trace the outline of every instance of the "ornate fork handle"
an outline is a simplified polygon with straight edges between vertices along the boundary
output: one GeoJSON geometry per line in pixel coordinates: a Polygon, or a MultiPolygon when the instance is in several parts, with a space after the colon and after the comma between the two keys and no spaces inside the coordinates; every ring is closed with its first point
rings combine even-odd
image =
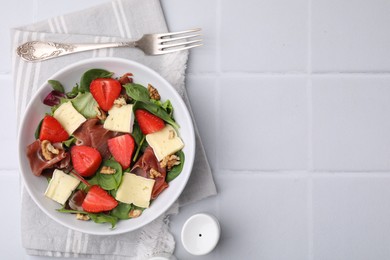
{"type": "Polygon", "coordinates": [[[24,43],[17,48],[17,54],[23,59],[27,61],[40,61],[49,59],[73,53],[86,51],[105,48],[120,47],[135,47],[137,46],[136,42],[118,42],[112,43],[80,44],[70,44],[53,42],[33,41],[24,43]]]}

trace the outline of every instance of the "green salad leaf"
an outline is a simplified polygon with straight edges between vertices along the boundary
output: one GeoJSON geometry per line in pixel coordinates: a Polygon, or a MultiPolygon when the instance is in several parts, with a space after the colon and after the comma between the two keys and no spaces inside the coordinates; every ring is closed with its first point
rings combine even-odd
{"type": "Polygon", "coordinates": [[[65,213],[70,213],[74,214],[78,213],[83,214],[89,214],[88,212],[76,210],[71,209],[61,208],[62,209],[57,209],[58,212],[65,213]]]}
{"type": "Polygon", "coordinates": [[[134,121],[133,128],[133,130],[131,134],[133,136],[134,140],[138,147],[139,146],[140,146],[142,140],[144,136],[140,128],[138,123],[136,122],[138,121],[134,121]]]}
{"type": "Polygon", "coordinates": [[[95,109],[98,105],[96,101],[90,92],[86,92],[84,93],[80,93],[73,99],[71,101],[76,110],[85,117],[88,118],[92,118],[96,117],[97,113],[95,109]]]}
{"type": "Polygon", "coordinates": [[[181,150],[176,153],[176,154],[180,159],[180,164],[175,166],[168,172],[166,177],[166,181],[169,182],[176,178],[182,171],[184,164],[185,156],[183,151],[181,150]]]}
{"type": "Polygon", "coordinates": [[[57,209],[58,212],[65,213],[77,214],[78,213],[88,215],[91,219],[93,221],[96,223],[109,223],[111,224],[111,228],[115,228],[116,225],[118,221],[118,217],[112,215],[101,213],[90,213],[83,211],[74,210],[70,209],[60,208],[62,209],[57,209]]]}
{"type": "Polygon", "coordinates": [[[147,144],[148,145],[146,141],[145,143],[146,137],[144,134],[140,142],[140,144],[139,144],[135,153],[133,157],[133,161],[134,163],[137,159],[141,150],[146,148],[147,144]]]}
{"type": "Polygon", "coordinates": [[[79,94],[80,90],[79,92],[79,87],[77,83],[76,86],[73,87],[71,91],[66,93],[66,95],[68,98],[72,98],[76,97],[79,94]]]}
{"type": "Polygon", "coordinates": [[[128,96],[137,101],[140,101],[149,102],[150,99],[148,90],[142,85],[134,83],[129,83],[122,86],[125,88],[125,89],[128,96]]]}
{"type": "Polygon", "coordinates": [[[127,95],[131,97],[132,99],[136,101],[134,104],[133,110],[142,109],[148,110],[151,113],[159,117],[177,129],[179,128],[179,125],[175,122],[173,118],[172,119],[173,108],[169,100],[164,102],[154,100],[150,99],[149,94],[147,88],[139,84],[129,83],[124,85],[127,95]]]}
{"type": "MultiPolygon", "coordinates": [[[[92,178],[88,179],[87,178],[88,183],[92,186],[95,185],[99,185],[98,180],[96,175],[95,174],[92,178]]],[[[81,182],[80,183],[76,189],[78,190],[82,190],[86,192],[90,189],[90,186],[87,186],[85,183],[81,182]]]]}
{"type": "Polygon", "coordinates": [[[96,223],[109,223],[111,224],[111,228],[115,228],[116,225],[118,221],[118,218],[115,216],[110,215],[102,213],[94,214],[88,213],[88,216],[96,223]]]}
{"type": "Polygon", "coordinates": [[[82,92],[89,92],[91,82],[96,79],[99,78],[111,78],[113,74],[113,73],[103,69],[94,68],[96,69],[91,69],[85,72],[82,76],[80,82],[79,91],[82,92]]]}
{"type": "Polygon", "coordinates": [[[114,160],[106,160],[105,162],[104,160],[96,175],[96,176],[99,186],[104,189],[109,191],[110,190],[116,190],[119,186],[121,182],[122,178],[122,168],[120,164],[114,160]],[[104,165],[105,166],[115,169],[115,173],[113,174],[104,174],[100,173],[101,169],[104,165]]]}
{"type": "Polygon", "coordinates": [[[135,111],[138,109],[144,109],[155,115],[159,117],[166,122],[170,124],[176,129],[180,128],[179,127],[179,126],[171,116],[160,106],[154,103],[150,102],[147,102],[137,101],[134,103],[133,110],[135,111]]]}
{"type": "Polygon", "coordinates": [[[62,143],[64,146],[69,148],[71,145],[75,143],[77,139],[73,136],[72,136],[67,140],[63,141],[62,143]]]}
{"type": "Polygon", "coordinates": [[[39,139],[41,127],[42,125],[43,119],[41,119],[41,120],[38,124],[34,134],[35,139],[39,139]]]}
{"type": "Polygon", "coordinates": [[[129,215],[130,210],[134,207],[132,206],[134,205],[130,204],[119,202],[118,206],[114,208],[111,212],[111,215],[123,220],[125,219],[129,219],[130,218],[129,215]]]}
{"type": "Polygon", "coordinates": [[[155,104],[163,108],[169,115],[170,116],[172,117],[173,113],[173,107],[170,101],[171,100],[166,100],[165,102],[161,102],[161,100],[157,100],[151,99],[150,101],[155,104]]]}
{"type": "Polygon", "coordinates": [[[48,80],[48,83],[51,85],[53,89],[62,93],[65,93],[64,87],[63,86],[59,81],[55,80],[48,80]]]}
{"type": "Polygon", "coordinates": [[[145,150],[149,143],[145,142],[145,136],[142,132],[140,128],[138,123],[135,120],[133,127],[133,132],[130,134],[132,135],[137,146],[136,152],[134,154],[133,159],[134,163],[137,159],[140,152],[145,150]]]}

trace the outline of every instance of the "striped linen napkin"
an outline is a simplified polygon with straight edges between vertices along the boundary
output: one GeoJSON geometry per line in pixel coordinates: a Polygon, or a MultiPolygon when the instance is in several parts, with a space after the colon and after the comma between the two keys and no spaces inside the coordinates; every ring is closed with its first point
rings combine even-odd
{"type": "MultiPolygon", "coordinates": [[[[25,62],[15,55],[15,50],[17,46],[27,41],[36,40],[42,40],[62,42],[98,42],[121,41],[128,39],[136,39],[147,33],[168,32],[165,20],[159,0],[116,0],[98,6],[74,13],[51,18],[41,22],[14,29],[12,35],[14,51],[13,62],[13,72],[18,126],[25,108],[32,96],[43,83],[57,71],[65,66],[84,59],[94,57],[118,57],[130,59],[142,63],[158,72],[173,85],[182,96],[190,110],[190,103],[187,97],[184,84],[186,64],[189,52],[180,52],[159,56],[145,56],[143,52],[137,49],[124,48],[104,49],[70,55],[42,62],[34,63],[25,62]]],[[[216,190],[211,171],[197,129],[196,130],[197,149],[193,171],[186,187],[178,201],[167,213],[141,229],[125,234],[110,236],[97,236],[85,234],[65,228],[48,217],[38,208],[24,189],[22,197],[22,219],[21,224],[22,242],[28,254],[59,257],[78,257],[102,259],[145,259],[159,253],[173,253],[175,245],[173,237],[169,230],[167,215],[179,212],[177,207],[194,202],[215,194],[216,190]]]]}

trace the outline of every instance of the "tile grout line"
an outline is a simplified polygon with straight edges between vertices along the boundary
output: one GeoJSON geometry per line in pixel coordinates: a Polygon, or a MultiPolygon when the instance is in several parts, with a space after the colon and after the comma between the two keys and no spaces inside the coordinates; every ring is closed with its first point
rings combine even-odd
{"type": "Polygon", "coordinates": [[[256,176],[263,177],[271,176],[278,177],[302,177],[314,179],[321,178],[354,178],[390,178],[390,170],[384,171],[325,171],[327,170],[320,171],[298,170],[288,169],[280,170],[276,170],[252,169],[233,169],[219,168],[220,171],[227,175],[234,175],[256,174],[256,176]]]}
{"type": "MultiPolygon", "coordinates": [[[[221,86],[220,82],[221,70],[221,44],[221,28],[222,20],[221,16],[222,10],[221,11],[222,0],[217,0],[216,15],[216,33],[217,31],[216,38],[216,63],[215,67],[216,71],[216,80],[215,84],[216,84],[215,101],[214,108],[217,112],[221,103],[221,86]]],[[[220,171],[220,160],[219,155],[220,139],[216,137],[218,137],[219,130],[221,127],[221,117],[217,116],[218,112],[213,115],[217,118],[214,118],[216,123],[214,132],[216,143],[216,147],[214,152],[216,160],[216,170],[220,171]]]]}
{"type": "MultiPolygon", "coordinates": [[[[390,72],[366,72],[368,73],[360,72],[325,72],[321,73],[317,72],[313,72],[308,70],[305,72],[263,72],[257,71],[259,72],[237,71],[225,71],[223,72],[217,68],[216,71],[202,72],[193,73],[195,72],[190,72],[186,75],[193,76],[201,77],[218,76],[241,77],[308,77],[312,78],[323,77],[382,77],[386,78],[390,77],[390,72]]],[[[6,72],[2,73],[6,75],[6,72]]]]}
{"type": "Polygon", "coordinates": [[[307,21],[308,34],[307,37],[308,45],[307,70],[308,74],[307,87],[307,95],[308,129],[308,157],[307,168],[308,172],[307,181],[307,203],[308,225],[308,260],[314,260],[314,253],[313,255],[314,248],[314,239],[313,208],[313,100],[312,77],[313,72],[312,65],[312,1],[308,0],[307,21]]]}
{"type": "Polygon", "coordinates": [[[314,228],[313,217],[314,213],[313,206],[313,182],[312,173],[307,177],[308,183],[307,182],[308,187],[308,191],[307,189],[308,195],[308,202],[307,200],[308,206],[308,258],[309,260],[313,260],[314,258],[314,252],[313,254],[314,248],[314,228]]]}

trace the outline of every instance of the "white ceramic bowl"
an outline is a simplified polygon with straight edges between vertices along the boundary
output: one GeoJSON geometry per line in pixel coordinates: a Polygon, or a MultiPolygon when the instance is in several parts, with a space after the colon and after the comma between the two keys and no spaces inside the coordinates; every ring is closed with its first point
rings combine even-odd
{"type": "Polygon", "coordinates": [[[159,195],[157,199],[152,202],[150,208],[146,209],[140,217],[133,219],[119,221],[115,229],[111,229],[109,224],[98,224],[91,221],[84,221],[76,220],[75,215],[60,213],[56,211],[61,205],[45,197],[44,193],[47,187],[47,178],[34,176],[31,171],[29,163],[26,155],[26,147],[34,141],[34,133],[38,124],[43,117],[45,113],[50,111],[50,107],[46,106],[42,102],[45,97],[52,89],[50,85],[46,83],[42,85],[27,107],[26,112],[22,120],[18,138],[19,158],[20,168],[22,177],[27,190],[37,205],[51,218],[61,224],[69,228],[86,233],[100,235],[112,235],[132,231],[141,227],[151,222],[165,212],[176,200],[182,192],[189,178],[192,169],[195,153],[195,136],[191,116],[185,104],[180,96],[170,84],[156,72],[149,68],[143,65],[133,61],[117,58],[94,58],[81,61],[62,69],[48,79],[54,79],[60,81],[68,92],[73,85],[79,82],[82,74],[86,71],[93,68],[101,68],[115,73],[113,77],[118,77],[128,72],[133,73],[134,82],[142,84],[145,86],[149,83],[157,88],[163,100],[170,99],[174,108],[174,118],[180,126],[179,133],[185,144],[183,151],[185,154],[185,162],[183,170],[179,176],[169,183],[169,187],[159,195]]]}

